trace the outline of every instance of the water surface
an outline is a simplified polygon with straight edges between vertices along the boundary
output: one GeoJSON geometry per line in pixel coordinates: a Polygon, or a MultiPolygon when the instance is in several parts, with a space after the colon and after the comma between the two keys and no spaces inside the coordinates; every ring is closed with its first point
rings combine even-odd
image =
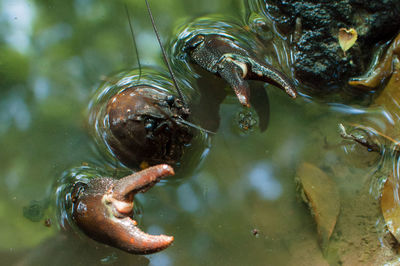
{"type": "MultiPolygon", "coordinates": [[[[90,162],[102,163],[88,131],[86,110],[91,96],[101,82],[114,73],[137,66],[125,12],[123,1],[89,0],[62,1],[26,0],[3,0],[0,4],[0,141],[2,149],[0,156],[0,250],[3,261],[9,265],[70,265],[76,263],[83,265],[111,264],[124,265],[129,262],[138,265],[294,265],[303,260],[309,265],[322,265],[327,262],[372,262],[396,259],[382,239],[385,230],[378,206],[379,181],[385,173],[375,176],[382,162],[371,154],[348,144],[343,146],[337,127],[338,123],[370,120],[387,121],[382,109],[369,113],[365,107],[316,103],[304,96],[294,101],[272,86],[267,86],[270,102],[270,120],[267,132],[254,131],[244,135],[238,128],[237,117],[242,108],[233,96],[228,97],[220,109],[221,122],[216,135],[212,137],[210,151],[199,170],[192,172],[177,182],[167,182],[138,197],[143,215],[140,220],[143,230],[153,233],[163,233],[176,236],[173,246],[158,254],[147,256],[133,256],[95,242],[71,229],[66,233],[59,229],[50,195],[55,193],[53,185],[65,170],[90,162]],[[321,248],[313,219],[308,209],[299,196],[295,183],[296,169],[303,162],[313,163],[328,173],[335,181],[340,191],[342,207],[337,226],[328,247],[321,248]],[[36,206],[31,213],[23,215],[24,206],[36,206]],[[52,219],[50,228],[44,225],[44,219],[52,219]]],[[[235,17],[240,21],[244,13],[241,1],[185,1],[175,0],[150,3],[165,44],[176,26],[187,18],[214,13],[235,17]]],[[[142,64],[164,66],[159,49],[146,13],[144,1],[126,1],[131,12],[142,64]]]]}

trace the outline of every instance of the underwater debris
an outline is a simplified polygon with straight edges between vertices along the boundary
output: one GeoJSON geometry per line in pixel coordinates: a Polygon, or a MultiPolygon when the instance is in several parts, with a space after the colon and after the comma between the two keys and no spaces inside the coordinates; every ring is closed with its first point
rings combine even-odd
{"type": "Polygon", "coordinates": [[[381,202],[381,207],[383,218],[384,216],[385,223],[388,229],[398,242],[400,242],[400,204],[399,197],[400,197],[398,181],[391,174],[387,179],[385,183],[382,191],[381,202]]]}
{"type": "Polygon", "coordinates": [[[309,163],[304,162],[298,169],[296,174],[296,178],[301,187],[302,198],[309,206],[316,223],[318,234],[323,247],[329,240],[335,227],[340,210],[339,192],[335,183],[328,175],[319,168],[309,163]]]}
{"type": "Polygon", "coordinates": [[[393,63],[395,58],[400,55],[400,33],[392,42],[385,54],[379,63],[367,72],[365,76],[358,77],[350,79],[348,83],[349,85],[362,88],[372,89],[376,88],[380,84],[387,78],[393,74],[395,68],[393,63]]]}

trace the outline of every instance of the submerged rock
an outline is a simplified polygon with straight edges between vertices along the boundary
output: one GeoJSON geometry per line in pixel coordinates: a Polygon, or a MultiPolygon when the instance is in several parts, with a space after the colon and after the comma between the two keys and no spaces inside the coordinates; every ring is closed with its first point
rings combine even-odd
{"type": "Polygon", "coordinates": [[[377,43],[386,41],[394,37],[400,28],[400,2],[396,0],[342,0],[338,1],[312,0],[301,1],[295,0],[264,0],[263,11],[284,35],[293,35],[294,69],[296,78],[316,90],[325,92],[332,91],[345,86],[350,77],[359,75],[365,71],[372,58],[372,50],[377,43]],[[344,54],[339,45],[338,34],[340,28],[354,28],[358,34],[358,39],[354,46],[344,54]]]}

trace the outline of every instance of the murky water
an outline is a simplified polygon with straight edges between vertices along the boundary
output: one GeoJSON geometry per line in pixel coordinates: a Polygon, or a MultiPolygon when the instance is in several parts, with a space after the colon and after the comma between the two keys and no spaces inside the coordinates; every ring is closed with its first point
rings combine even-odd
{"type": "MultiPolygon", "coordinates": [[[[0,250],[3,262],[8,265],[94,265],[103,264],[124,265],[128,263],[136,265],[291,265],[308,265],[373,263],[377,264],[397,260],[390,243],[379,208],[380,188],[390,169],[398,164],[389,157],[383,161],[379,156],[340,138],[338,123],[360,123],[380,129],[392,123],[384,109],[379,107],[369,110],[365,107],[315,102],[306,96],[293,100],[272,85],[266,86],[270,103],[268,129],[263,133],[256,127],[246,134],[238,128],[238,117],[243,108],[231,93],[219,107],[219,126],[211,136],[209,148],[199,167],[191,166],[178,173],[178,178],[166,181],[144,194],[137,196],[137,214],[141,229],[152,234],[162,233],[175,236],[175,243],[163,252],[147,256],[134,256],[92,241],[68,224],[59,225],[60,210],[55,203],[56,183],[66,171],[85,164],[112,167],[113,163],[104,159],[95,147],[95,142],[89,134],[93,129],[87,122],[87,108],[95,90],[114,73],[137,67],[123,2],[84,0],[50,2],[46,1],[3,0],[1,4],[0,89],[0,141],[2,149],[0,156],[0,250]],[[327,173],[338,187],[341,205],[339,218],[329,243],[320,243],[315,223],[308,208],[302,201],[296,186],[296,169],[304,162],[312,163],[327,173]]],[[[240,22],[244,12],[240,1],[176,1],[150,3],[165,44],[172,43],[171,31],[188,18],[220,12],[228,21],[232,15],[240,22]]],[[[144,1],[126,1],[132,16],[142,64],[165,68],[145,8],[144,1]]],[[[279,38],[267,34],[264,38],[271,38],[261,52],[264,59],[289,72],[290,55],[279,38]]],[[[191,67],[180,62],[178,55],[173,63],[178,73],[193,82],[191,67]]],[[[208,122],[217,119],[217,114],[202,113],[202,127],[207,128],[208,122]]],[[[249,45],[257,51],[263,41],[252,39],[249,45]]],[[[224,83],[209,75],[209,83],[227,87],[224,83]]],[[[110,175],[124,174],[126,169],[118,173],[106,169],[110,175]]],[[[216,18],[212,16],[202,22],[206,24],[216,18]]],[[[252,81],[251,86],[261,86],[252,81]]],[[[103,173],[100,169],[93,174],[103,173]]],[[[258,18],[252,17],[254,24],[258,18]]]]}

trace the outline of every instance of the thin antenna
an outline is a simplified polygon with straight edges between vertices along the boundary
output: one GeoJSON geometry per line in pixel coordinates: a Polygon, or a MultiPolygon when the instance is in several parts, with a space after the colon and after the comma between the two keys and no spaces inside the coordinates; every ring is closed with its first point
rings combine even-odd
{"type": "Polygon", "coordinates": [[[208,130],[189,122],[179,117],[178,117],[177,121],[176,121],[172,119],[171,119],[170,115],[169,115],[164,111],[156,104],[154,104],[154,99],[153,99],[150,97],[142,96],[142,99],[146,101],[147,104],[151,105],[157,109],[167,120],[169,120],[175,124],[178,122],[179,122],[188,126],[204,132],[211,134],[216,134],[215,132],[208,130]]]}
{"type": "Polygon", "coordinates": [[[139,82],[142,74],[142,68],[141,66],[139,54],[136,41],[135,36],[133,29],[133,27],[131,23],[131,19],[129,11],[126,3],[125,2],[125,7],[126,13],[128,20],[131,33],[131,35],[133,42],[136,55],[137,59],[137,61],[139,69],[139,76],[138,80],[139,82]]]}
{"type": "Polygon", "coordinates": [[[188,107],[184,99],[181,91],[177,83],[175,76],[173,72],[170,64],[167,58],[166,53],[164,49],[159,35],[153,18],[149,4],[147,0],[145,0],[147,7],[148,12],[152,23],[153,28],[160,46],[164,60],[167,65],[169,72],[173,81],[175,87],[177,91],[179,96],[183,103],[185,108],[189,108],[188,107]]]}

